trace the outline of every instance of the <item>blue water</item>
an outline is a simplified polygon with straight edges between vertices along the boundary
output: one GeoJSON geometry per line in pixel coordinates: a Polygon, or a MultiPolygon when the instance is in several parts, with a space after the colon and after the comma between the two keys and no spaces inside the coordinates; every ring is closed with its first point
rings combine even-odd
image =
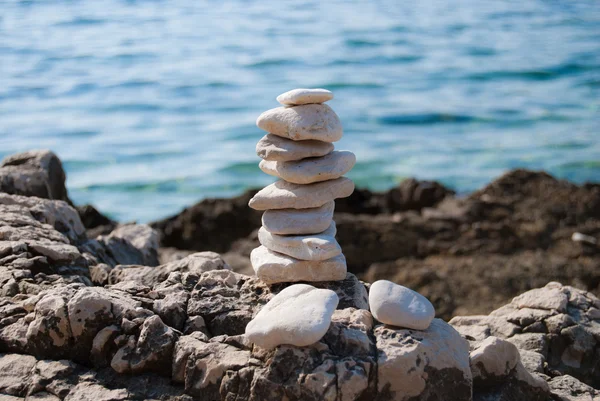
{"type": "Polygon", "coordinates": [[[409,176],[439,180],[463,193],[476,189],[510,168],[546,169],[554,175],[580,182],[600,179],[600,1],[562,1],[357,1],[205,1],[183,0],[155,1],[26,1],[0,0],[0,156],[34,148],[51,148],[59,154],[67,168],[69,193],[76,203],[90,202],[119,221],[148,221],[170,215],[203,198],[229,196],[273,181],[258,170],[254,146],[263,133],[253,125],[260,112],[276,106],[275,96],[295,87],[323,87],[332,90],[337,97],[330,103],[344,123],[345,135],[337,147],[355,151],[359,163],[349,175],[360,185],[383,190],[409,176]]]}

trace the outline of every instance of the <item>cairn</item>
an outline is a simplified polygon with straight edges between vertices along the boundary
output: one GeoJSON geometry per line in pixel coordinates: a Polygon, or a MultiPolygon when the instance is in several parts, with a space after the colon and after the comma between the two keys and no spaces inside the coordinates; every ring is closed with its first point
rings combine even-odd
{"type": "Polygon", "coordinates": [[[276,97],[283,106],[266,111],[257,118],[257,126],[268,133],[256,145],[257,154],[263,159],[259,165],[262,171],[280,179],[257,193],[248,203],[251,208],[264,211],[262,222],[258,235],[261,246],[251,252],[251,262],[257,276],[266,283],[343,280],[346,276],[346,261],[340,246],[335,238],[336,229],[333,217],[335,199],[349,196],[354,190],[354,182],[342,176],[354,166],[356,159],[353,153],[346,151],[335,151],[332,143],[341,139],[343,131],[339,117],[325,102],[333,98],[333,93],[323,89],[295,89],[276,97]]]}

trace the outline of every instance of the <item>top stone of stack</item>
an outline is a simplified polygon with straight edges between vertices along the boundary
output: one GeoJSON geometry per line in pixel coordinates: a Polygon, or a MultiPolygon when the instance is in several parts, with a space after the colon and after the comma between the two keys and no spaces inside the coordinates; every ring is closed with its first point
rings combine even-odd
{"type": "Polygon", "coordinates": [[[294,89],[279,95],[276,99],[279,103],[285,106],[293,106],[309,104],[319,104],[327,101],[333,99],[333,93],[325,89],[294,89]]]}

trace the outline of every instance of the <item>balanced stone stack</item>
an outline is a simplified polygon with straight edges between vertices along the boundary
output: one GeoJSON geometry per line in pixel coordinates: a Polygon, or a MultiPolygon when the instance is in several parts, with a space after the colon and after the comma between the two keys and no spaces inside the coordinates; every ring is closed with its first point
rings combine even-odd
{"type": "Polygon", "coordinates": [[[333,93],[323,89],[295,89],[276,97],[283,106],[266,111],[257,118],[257,126],[268,133],[258,143],[256,149],[258,155],[263,159],[259,165],[262,171],[280,179],[257,193],[248,203],[251,208],[265,211],[262,217],[262,225],[258,234],[261,246],[251,252],[251,262],[257,276],[268,284],[282,282],[343,280],[346,275],[346,262],[340,246],[335,239],[336,229],[333,217],[335,199],[349,196],[354,191],[354,184],[349,178],[341,177],[355,165],[355,155],[347,151],[335,151],[332,143],[342,139],[343,129],[339,118],[325,102],[333,98],[333,93]]]}

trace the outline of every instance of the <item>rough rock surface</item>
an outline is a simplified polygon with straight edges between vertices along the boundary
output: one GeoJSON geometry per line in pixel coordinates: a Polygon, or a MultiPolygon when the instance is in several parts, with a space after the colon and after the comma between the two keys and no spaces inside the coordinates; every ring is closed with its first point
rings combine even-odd
{"type": "MultiPolygon", "coordinates": [[[[508,304],[494,311],[488,316],[475,316],[455,317],[450,322],[461,334],[471,342],[473,348],[491,347],[487,343],[491,341],[495,344],[499,343],[498,339],[503,339],[504,356],[508,356],[508,350],[512,353],[511,362],[506,365],[507,371],[514,370],[514,349],[506,343],[511,343],[521,352],[533,353],[534,361],[530,355],[527,365],[539,377],[547,378],[568,375],[597,389],[600,388],[600,363],[598,357],[600,353],[600,300],[590,293],[553,282],[544,287],[526,292],[516,297],[508,304]],[[540,361],[534,362],[536,354],[540,361]]],[[[483,373],[476,375],[485,379],[486,376],[506,377],[508,372],[500,372],[501,366],[491,368],[489,363],[483,363],[478,369],[483,373]]],[[[474,357],[472,352],[472,359],[483,361],[481,356],[474,357]]]]}
{"type": "Polygon", "coordinates": [[[68,197],[65,185],[66,176],[59,158],[52,152],[48,150],[40,150],[20,153],[6,157],[0,164],[0,192],[19,195],[32,196],[36,196],[42,198],[65,201],[71,203],[68,197]]]}
{"type": "MultiPolygon", "coordinates": [[[[367,305],[367,287],[350,273],[340,282],[310,283],[336,292],[340,300],[328,330],[320,341],[307,347],[281,346],[268,351],[253,347],[242,334],[247,324],[273,296],[290,284],[267,285],[253,277],[236,273],[215,253],[161,252],[165,262],[159,267],[143,266],[144,261],[158,253],[147,227],[119,228],[116,232],[90,237],[76,210],[65,201],[40,198],[27,189],[24,196],[0,192],[0,399],[13,400],[273,400],[399,400],[422,401],[471,399],[479,401],[545,400],[598,400],[599,394],[600,301],[592,293],[555,283],[522,294],[488,316],[455,317],[449,325],[436,318],[426,331],[402,330],[375,324],[367,305]]],[[[597,249],[570,239],[574,230],[597,236],[598,185],[575,186],[538,173],[516,172],[459,203],[461,213],[444,202],[437,209],[405,214],[396,224],[415,217],[415,235],[430,233],[429,248],[421,241],[415,249],[441,255],[427,272],[416,257],[407,257],[405,277],[431,289],[459,282],[444,269],[444,260],[482,281],[466,281],[456,287],[479,303],[485,290],[469,290],[468,283],[499,293],[511,276],[492,268],[513,263],[524,272],[509,290],[521,292],[553,275],[580,283],[586,289],[597,288],[597,249]],[[472,227],[483,214],[488,221],[518,226],[518,235],[492,227],[472,227]],[[519,245],[520,254],[498,247],[501,235],[519,245]],[[461,216],[464,232],[456,237],[448,215],[461,216]],[[416,222],[429,219],[437,224],[417,231],[416,222]],[[440,246],[442,238],[454,244],[456,253],[440,246]],[[540,202],[537,193],[552,194],[540,202]],[[474,257],[476,250],[492,253],[474,257]],[[533,223],[546,222],[544,230],[533,223]]],[[[445,292],[452,298],[438,298],[439,305],[460,301],[452,291],[445,292]]],[[[37,176],[39,169],[22,168],[23,177],[37,176]]],[[[412,236],[398,237],[410,242],[412,236]]]]}
{"type": "MultiPolygon", "coordinates": [[[[350,273],[342,282],[315,283],[316,287],[334,290],[340,299],[330,327],[320,341],[305,347],[281,346],[269,351],[254,347],[243,334],[248,323],[273,296],[288,286],[284,284],[269,286],[255,278],[232,272],[217,254],[207,252],[188,255],[157,267],[111,265],[101,262],[110,243],[90,248],[90,241],[76,211],[64,202],[1,194],[0,228],[3,236],[0,272],[6,277],[0,302],[0,374],[0,394],[18,399],[99,400],[280,400],[446,400],[447,394],[453,394],[453,400],[488,399],[507,401],[515,394],[527,394],[538,399],[573,399],[572,394],[596,397],[594,388],[599,370],[592,365],[597,351],[598,299],[585,292],[553,284],[533,294],[528,292],[488,318],[477,318],[466,335],[473,348],[470,366],[468,345],[452,327],[437,318],[425,332],[375,325],[367,308],[367,288],[350,273]],[[490,346],[474,344],[492,335],[509,340],[524,355],[529,352],[527,363],[516,362],[497,377],[484,376],[475,356],[479,350],[485,355],[490,346]],[[487,319],[502,325],[492,329],[481,323],[487,319]],[[109,275],[103,280],[89,279],[100,271],[109,275]],[[94,282],[111,285],[93,287],[94,282]]],[[[152,241],[130,241],[123,235],[122,239],[142,255],[152,241]]],[[[456,322],[459,331],[465,331],[465,322],[456,322]]]]}

